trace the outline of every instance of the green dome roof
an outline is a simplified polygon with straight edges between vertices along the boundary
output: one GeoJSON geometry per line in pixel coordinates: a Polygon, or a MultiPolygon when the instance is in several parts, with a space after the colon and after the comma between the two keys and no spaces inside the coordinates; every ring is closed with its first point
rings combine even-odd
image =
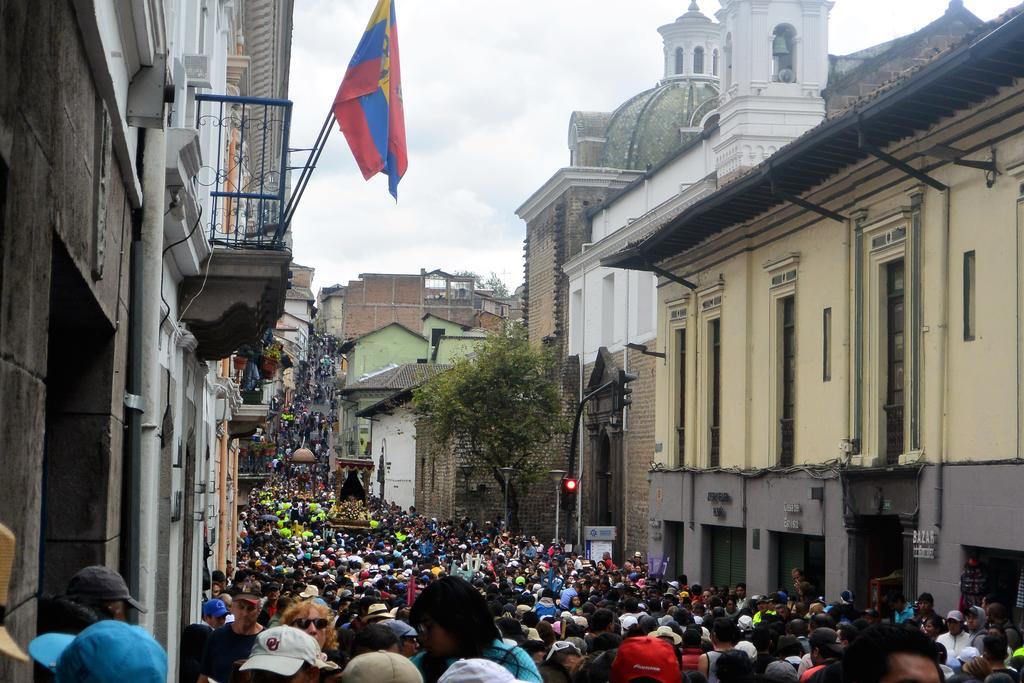
{"type": "Polygon", "coordinates": [[[606,140],[601,158],[601,167],[637,170],[644,170],[663,161],[697,136],[699,131],[681,133],[681,129],[699,129],[702,118],[717,107],[719,93],[715,84],[705,80],[693,80],[686,78],[674,78],[664,81],[656,87],[641,93],[628,100],[613,113],[605,135],[606,140]]]}

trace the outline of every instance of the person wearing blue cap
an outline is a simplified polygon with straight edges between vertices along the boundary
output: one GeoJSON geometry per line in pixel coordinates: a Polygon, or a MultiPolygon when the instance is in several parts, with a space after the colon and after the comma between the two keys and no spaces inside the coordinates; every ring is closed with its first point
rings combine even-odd
{"type": "Polygon", "coordinates": [[[102,620],[85,629],[78,636],[56,633],[42,634],[29,643],[29,652],[38,663],[54,673],[54,683],[108,683],[112,681],[131,681],[135,683],[165,683],[168,669],[166,653],[150,634],[140,627],[115,620],[102,620]]]}
{"type": "Polygon", "coordinates": [[[213,598],[204,603],[202,609],[202,617],[204,622],[212,629],[217,629],[224,625],[229,611],[223,601],[217,598],[213,598]]]}

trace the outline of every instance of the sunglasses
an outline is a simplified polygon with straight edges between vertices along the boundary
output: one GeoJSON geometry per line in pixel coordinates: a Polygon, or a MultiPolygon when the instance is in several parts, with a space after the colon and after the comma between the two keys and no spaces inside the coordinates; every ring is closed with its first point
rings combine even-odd
{"type": "Polygon", "coordinates": [[[237,607],[242,610],[248,612],[252,611],[256,611],[260,607],[258,605],[240,600],[237,600],[231,604],[233,607],[237,607]]]}
{"type": "Polygon", "coordinates": [[[547,660],[557,653],[567,650],[571,650],[572,654],[580,655],[580,653],[577,647],[572,643],[568,641],[555,641],[553,644],[545,658],[547,660]]]}
{"type": "Polygon", "coordinates": [[[328,620],[323,618],[311,619],[300,618],[295,620],[293,623],[294,626],[302,630],[307,629],[310,625],[314,625],[317,630],[324,630],[328,625],[328,620]]]}

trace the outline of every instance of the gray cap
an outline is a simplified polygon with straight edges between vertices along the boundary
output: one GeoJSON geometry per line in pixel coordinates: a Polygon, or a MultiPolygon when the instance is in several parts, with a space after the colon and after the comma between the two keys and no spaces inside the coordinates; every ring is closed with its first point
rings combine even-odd
{"type": "Polygon", "coordinates": [[[395,619],[390,619],[381,623],[391,630],[398,638],[417,637],[417,631],[411,626],[405,622],[395,619]]]}
{"type": "Polygon", "coordinates": [[[71,600],[85,604],[123,600],[141,612],[146,612],[145,608],[131,596],[127,585],[123,578],[114,570],[104,566],[95,565],[84,568],[74,575],[68,585],[66,593],[71,600]]]}
{"type": "Polygon", "coordinates": [[[764,674],[764,680],[780,683],[797,683],[798,679],[796,670],[790,663],[783,661],[776,661],[768,664],[764,674]]]}

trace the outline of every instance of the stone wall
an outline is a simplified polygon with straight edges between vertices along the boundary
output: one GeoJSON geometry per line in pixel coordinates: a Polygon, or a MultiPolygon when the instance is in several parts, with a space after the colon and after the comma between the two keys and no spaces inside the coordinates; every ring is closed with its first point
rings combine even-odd
{"type": "MultiPolygon", "coordinates": [[[[128,321],[130,235],[132,218],[118,164],[112,159],[105,185],[99,185],[96,130],[102,130],[105,115],[99,103],[71,2],[9,1],[4,4],[0,33],[0,69],[5,76],[0,83],[0,462],[5,494],[0,497],[0,521],[17,535],[6,622],[14,640],[24,647],[36,630],[36,596],[44,590],[63,589],[70,575],[86,563],[102,562],[118,567],[120,538],[123,414],[128,321]],[[40,572],[41,544],[46,562],[40,572]]],[[[32,667],[0,656],[0,681],[32,681],[32,667]]]]}
{"type": "MultiPolygon", "coordinates": [[[[504,513],[504,495],[500,475],[480,466],[472,469],[468,478],[458,466],[466,461],[466,456],[456,448],[437,453],[432,447],[428,422],[421,418],[416,421],[416,507],[421,514],[440,519],[457,519],[468,517],[477,521],[500,520],[504,513]]],[[[510,509],[519,511],[512,516],[510,527],[549,540],[554,531],[556,488],[546,473],[551,469],[565,469],[570,439],[570,433],[558,437],[542,449],[540,470],[543,476],[525,491],[513,485],[510,489],[510,509]]],[[[564,400],[563,411],[570,414],[575,408],[575,390],[578,379],[578,368],[574,357],[564,362],[557,371],[561,381],[564,400]]],[[[568,516],[562,512],[560,521],[563,536],[567,533],[568,516]]]]}

